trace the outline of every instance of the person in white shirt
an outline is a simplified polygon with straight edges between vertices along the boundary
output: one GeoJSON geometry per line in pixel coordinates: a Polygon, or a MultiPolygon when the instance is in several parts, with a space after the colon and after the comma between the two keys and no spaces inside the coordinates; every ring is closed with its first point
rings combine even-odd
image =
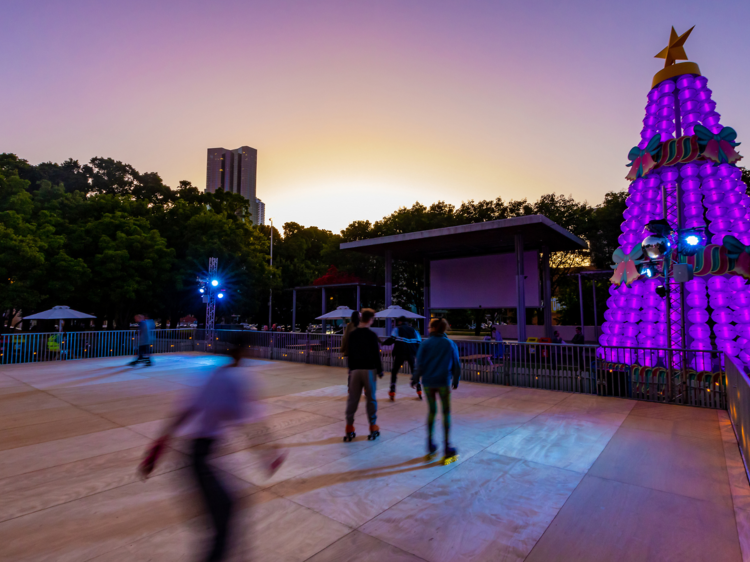
{"type": "MultiPolygon", "coordinates": [[[[230,427],[245,419],[247,388],[238,366],[244,353],[241,347],[231,351],[233,363],[215,370],[189,403],[165,429],[161,437],[153,443],[139,469],[144,479],[151,473],[168,440],[183,425],[192,420],[196,427],[192,437],[192,470],[215,529],[212,544],[205,560],[209,562],[224,560],[226,556],[230,527],[235,503],[228,488],[223,484],[207,460],[216,443],[230,427]]],[[[278,456],[270,463],[269,472],[274,472],[284,460],[284,454],[278,456]]]]}

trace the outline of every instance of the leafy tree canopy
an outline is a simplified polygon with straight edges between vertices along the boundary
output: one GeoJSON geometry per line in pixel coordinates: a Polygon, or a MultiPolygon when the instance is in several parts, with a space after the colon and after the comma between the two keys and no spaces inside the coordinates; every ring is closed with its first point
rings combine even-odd
{"type": "MultiPolygon", "coordinates": [[[[268,313],[268,296],[273,293],[274,317],[279,323],[291,321],[291,288],[311,284],[335,266],[343,279],[348,276],[376,283],[384,283],[381,259],[338,249],[342,242],[541,213],[589,242],[590,250],[552,256],[554,292],[571,295],[569,273],[584,264],[606,269],[617,244],[626,192],[607,192],[602,203],[594,206],[560,194],[547,194],[534,201],[497,199],[465,202],[457,207],[441,201],[428,206],[416,203],[410,208],[403,207],[378,221],[354,221],[340,233],[290,222],[274,230],[273,268],[270,263],[271,226],[253,225],[248,200],[229,192],[206,193],[184,180],[173,190],[154,172],[141,173],[130,165],[110,158],[96,157],[86,164],[70,159],[60,164],[49,162],[33,165],[13,154],[0,154],[0,307],[6,327],[17,310],[26,314],[63,304],[96,315],[100,324],[106,319],[108,327],[126,327],[135,313],[144,312],[175,325],[178,318],[192,313],[201,320],[206,313],[196,289],[196,277],[204,273],[209,257],[219,257],[220,274],[231,295],[217,309],[218,319],[228,322],[239,319],[263,323],[268,313]]],[[[394,266],[394,300],[403,306],[422,307],[423,267],[419,264],[396,262],[394,266]]],[[[297,298],[303,324],[319,314],[321,303],[319,293],[297,298]]],[[[329,306],[350,303],[350,298],[331,291],[329,306]]],[[[382,291],[371,290],[367,302],[373,306],[382,305],[382,291]]]]}

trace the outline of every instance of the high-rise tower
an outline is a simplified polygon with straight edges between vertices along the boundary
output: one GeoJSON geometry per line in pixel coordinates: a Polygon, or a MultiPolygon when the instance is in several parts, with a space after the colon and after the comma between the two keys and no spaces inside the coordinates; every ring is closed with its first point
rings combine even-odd
{"type": "Polygon", "coordinates": [[[259,214],[256,193],[257,150],[248,146],[243,146],[237,149],[213,148],[208,149],[207,160],[207,170],[206,191],[213,193],[219,189],[242,195],[249,201],[254,223],[262,224],[259,214]]]}

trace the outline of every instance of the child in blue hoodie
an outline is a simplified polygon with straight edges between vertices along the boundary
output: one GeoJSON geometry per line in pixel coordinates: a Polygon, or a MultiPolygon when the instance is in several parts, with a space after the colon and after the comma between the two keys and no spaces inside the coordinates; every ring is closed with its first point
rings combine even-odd
{"type": "Polygon", "coordinates": [[[429,325],[430,337],[421,344],[416,359],[416,368],[412,377],[411,385],[413,389],[421,380],[428,403],[429,408],[428,419],[428,456],[432,457],[436,454],[437,448],[433,440],[434,423],[437,412],[437,399],[439,395],[442,406],[445,444],[443,463],[447,464],[456,460],[458,455],[456,449],[451,446],[449,438],[451,421],[450,416],[450,388],[457,389],[460,377],[460,363],[458,349],[455,343],[449,339],[445,333],[448,326],[446,319],[433,319],[429,325]]]}

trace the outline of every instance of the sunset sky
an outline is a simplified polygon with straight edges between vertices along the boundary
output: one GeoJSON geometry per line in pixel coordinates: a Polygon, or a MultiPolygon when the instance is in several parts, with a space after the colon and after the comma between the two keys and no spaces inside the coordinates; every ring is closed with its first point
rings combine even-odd
{"type": "Polygon", "coordinates": [[[672,24],[679,33],[697,25],[684,48],[709,80],[723,123],[737,129],[740,141],[750,139],[748,96],[750,81],[750,2],[662,1],[395,1],[127,1],[2,1],[0,152],[13,152],[33,163],[104,156],[130,163],[142,172],[157,171],[171,187],[184,178],[205,188],[206,148],[250,145],[258,150],[258,194],[277,227],[288,220],[338,231],[354,220],[378,220],[401,206],[444,200],[457,205],[468,199],[529,198],[556,191],[598,204],[606,191],[625,188],[627,153],[638,142],[647,92],[663,61],[652,58],[666,45],[672,24]]]}

